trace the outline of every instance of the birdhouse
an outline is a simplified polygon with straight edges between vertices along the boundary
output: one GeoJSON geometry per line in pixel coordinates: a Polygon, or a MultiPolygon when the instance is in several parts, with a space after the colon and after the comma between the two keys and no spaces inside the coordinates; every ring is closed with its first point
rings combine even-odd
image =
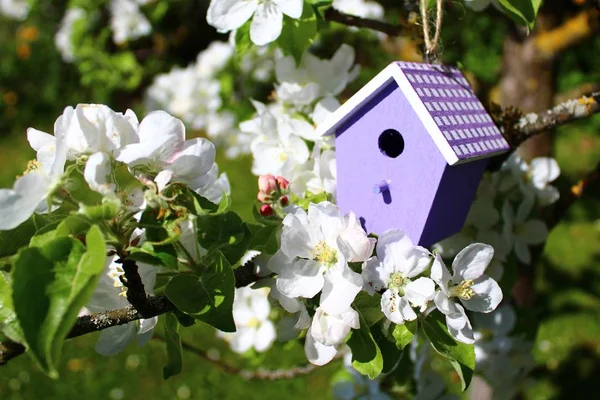
{"type": "Polygon", "coordinates": [[[347,101],[316,129],[321,134],[335,134],[337,169],[337,203],[343,212],[353,211],[361,221],[366,231],[378,234],[390,228],[403,229],[415,244],[428,246],[461,230],[486,166],[488,158],[508,150],[509,146],[460,71],[456,68],[446,66],[404,62],[393,62],[347,101]]]}

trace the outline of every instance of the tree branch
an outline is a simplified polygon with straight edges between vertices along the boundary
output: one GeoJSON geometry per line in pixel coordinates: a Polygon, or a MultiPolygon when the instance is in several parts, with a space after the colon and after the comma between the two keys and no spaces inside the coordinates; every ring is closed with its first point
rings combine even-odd
{"type": "Polygon", "coordinates": [[[324,16],[325,20],[337,22],[349,26],[362,28],[366,28],[384,33],[391,36],[398,36],[403,31],[403,26],[390,24],[379,20],[368,19],[346,14],[339,11],[332,7],[330,7],[325,11],[324,16]]]}
{"type": "Polygon", "coordinates": [[[502,109],[497,105],[493,106],[491,112],[496,123],[503,131],[503,135],[513,150],[530,138],[561,125],[580,119],[587,118],[595,114],[600,113],[600,91],[598,91],[573,99],[569,100],[557,105],[551,109],[538,113],[531,113],[523,115],[521,111],[513,107],[509,107],[502,109]]]}
{"type": "Polygon", "coordinates": [[[147,296],[141,276],[139,274],[138,267],[135,261],[122,256],[120,259],[116,262],[121,264],[124,272],[120,277],[121,282],[127,289],[126,295],[129,302],[144,318],[150,318],[155,315],[151,315],[149,296],[147,296]]]}
{"type": "MultiPolygon", "coordinates": [[[[145,300],[147,303],[144,313],[141,312],[132,304],[120,309],[111,310],[78,317],[76,322],[67,336],[67,338],[72,338],[99,331],[142,319],[146,319],[161,315],[174,310],[176,307],[163,295],[157,296],[148,296],[145,300]]],[[[10,341],[0,342],[0,365],[4,365],[12,359],[24,353],[26,349],[23,345],[10,341]]],[[[236,288],[247,286],[259,279],[254,273],[254,264],[251,262],[234,270],[236,288]]]]}
{"type": "MultiPolygon", "coordinates": [[[[194,354],[219,368],[226,373],[238,375],[247,380],[267,380],[271,381],[287,379],[291,379],[314,372],[319,366],[308,364],[287,369],[271,370],[260,368],[254,371],[240,368],[210,356],[205,350],[196,347],[189,343],[181,341],[182,348],[194,354]]],[[[336,355],[333,360],[341,359],[344,355],[344,351],[339,351],[336,355]]],[[[165,342],[165,338],[159,335],[156,335],[152,338],[159,341],[165,342]]]]}

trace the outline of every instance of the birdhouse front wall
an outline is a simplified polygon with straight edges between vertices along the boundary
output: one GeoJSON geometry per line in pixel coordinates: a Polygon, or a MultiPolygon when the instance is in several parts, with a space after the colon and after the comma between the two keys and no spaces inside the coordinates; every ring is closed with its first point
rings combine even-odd
{"type": "Polygon", "coordinates": [[[388,229],[395,228],[404,230],[415,244],[428,246],[459,231],[463,225],[487,161],[481,160],[450,167],[406,97],[395,81],[390,81],[369,101],[356,110],[350,118],[336,129],[337,189],[337,202],[344,213],[353,211],[361,221],[366,232],[380,234],[388,229]],[[392,135],[386,144],[386,132],[395,132],[402,137],[400,141],[392,135]]]}
{"type": "Polygon", "coordinates": [[[392,80],[374,97],[360,108],[344,123],[336,129],[337,195],[337,203],[344,212],[353,211],[361,220],[366,231],[379,234],[390,228],[398,228],[404,230],[415,243],[419,243],[424,231],[438,187],[446,169],[447,163],[396,82],[392,80]],[[396,130],[402,137],[404,144],[401,154],[395,157],[385,156],[384,151],[394,149],[380,149],[379,137],[385,130],[396,130]],[[388,189],[378,193],[376,187],[382,183],[388,184],[388,189]]]}

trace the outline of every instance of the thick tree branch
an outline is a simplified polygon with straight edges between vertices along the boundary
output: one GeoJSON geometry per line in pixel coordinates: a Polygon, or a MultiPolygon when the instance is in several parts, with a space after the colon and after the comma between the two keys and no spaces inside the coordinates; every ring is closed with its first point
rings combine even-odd
{"type": "Polygon", "coordinates": [[[366,28],[384,33],[391,36],[397,36],[403,31],[403,26],[390,24],[382,21],[363,18],[351,15],[345,14],[331,7],[325,11],[324,16],[326,20],[340,23],[349,26],[362,28],[366,28]]]}
{"type": "MultiPolygon", "coordinates": [[[[72,338],[98,331],[125,324],[142,319],[152,318],[166,313],[175,310],[175,306],[163,295],[158,296],[148,296],[145,300],[146,304],[144,313],[140,312],[131,304],[124,308],[97,313],[79,317],[66,338],[72,338]]],[[[260,279],[254,273],[254,264],[250,262],[245,265],[234,270],[236,287],[244,287],[260,279]]],[[[25,347],[20,344],[10,341],[0,342],[0,365],[4,365],[9,361],[25,352],[25,347]]]]}
{"type": "MultiPolygon", "coordinates": [[[[247,380],[268,380],[270,381],[286,379],[292,379],[296,377],[306,375],[316,370],[319,366],[311,364],[284,369],[270,370],[259,368],[255,370],[242,369],[210,356],[205,350],[196,347],[189,343],[181,341],[182,348],[214,365],[223,371],[230,374],[238,375],[247,380]]],[[[333,360],[341,359],[345,353],[340,350],[336,355],[333,360]]],[[[153,339],[164,342],[165,338],[159,335],[155,335],[153,339]]]]}

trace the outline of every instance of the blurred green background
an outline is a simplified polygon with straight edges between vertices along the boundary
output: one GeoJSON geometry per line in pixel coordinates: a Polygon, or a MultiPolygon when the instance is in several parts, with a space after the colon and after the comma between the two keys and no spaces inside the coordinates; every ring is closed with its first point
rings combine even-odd
{"type": "MultiPolygon", "coordinates": [[[[143,93],[153,76],[176,65],[185,66],[218,35],[204,21],[206,1],[181,0],[168,7],[153,26],[153,35],[123,48],[102,47],[102,53],[130,52],[136,57],[139,67],[134,84],[101,85],[97,76],[90,78],[90,68],[98,74],[102,64],[82,67],[64,63],[54,45],[54,37],[67,2],[44,2],[24,23],[0,18],[0,186],[9,187],[35,153],[27,144],[25,130],[30,126],[49,132],[65,106],[80,103],[105,103],[119,112],[131,107],[143,116],[143,93]]],[[[120,355],[106,359],[93,351],[97,333],[68,341],[63,356],[60,380],[54,382],[39,372],[27,356],[21,356],[0,369],[0,399],[206,399],[331,398],[331,376],[342,367],[339,360],[304,377],[274,382],[244,379],[238,375],[226,373],[204,358],[185,351],[183,373],[166,381],[162,380],[162,368],[166,359],[163,342],[153,340],[143,348],[132,345],[120,355]]],[[[600,188],[596,186],[570,209],[566,219],[553,230],[537,267],[535,309],[528,315],[539,328],[535,339],[534,356],[537,364],[532,374],[534,382],[524,395],[528,399],[567,398],[590,398],[589,393],[597,393],[600,364],[600,188]]],[[[460,61],[485,88],[497,84],[501,68],[503,39],[508,22],[492,11],[486,14],[462,13],[459,20],[447,19],[444,32],[444,59],[450,62],[460,61]]],[[[591,119],[560,128],[555,135],[555,155],[563,171],[558,186],[565,187],[573,183],[600,160],[600,115],[591,119]]],[[[276,344],[266,355],[251,354],[241,358],[231,353],[210,327],[198,325],[182,331],[184,340],[239,368],[284,368],[307,363],[300,343],[276,344]]],[[[561,56],[558,62],[557,92],[567,92],[581,85],[600,82],[600,41],[598,37],[561,56]]],[[[232,186],[233,208],[248,219],[255,192],[255,179],[249,175],[250,159],[227,160],[220,153],[218,161],[222,170],[227,172],[232,186]]],[[[380,66],[404,53],[401,48],[386,56],[359,46],[357,58],[364,66],[361,81],[369,79],[380,66]]],[[[337,48],[340,40],[363,40],[344,35],[329,39],[336,45],[329,49],[326,39],[320,51],[328,54],[337,48]]]]}

